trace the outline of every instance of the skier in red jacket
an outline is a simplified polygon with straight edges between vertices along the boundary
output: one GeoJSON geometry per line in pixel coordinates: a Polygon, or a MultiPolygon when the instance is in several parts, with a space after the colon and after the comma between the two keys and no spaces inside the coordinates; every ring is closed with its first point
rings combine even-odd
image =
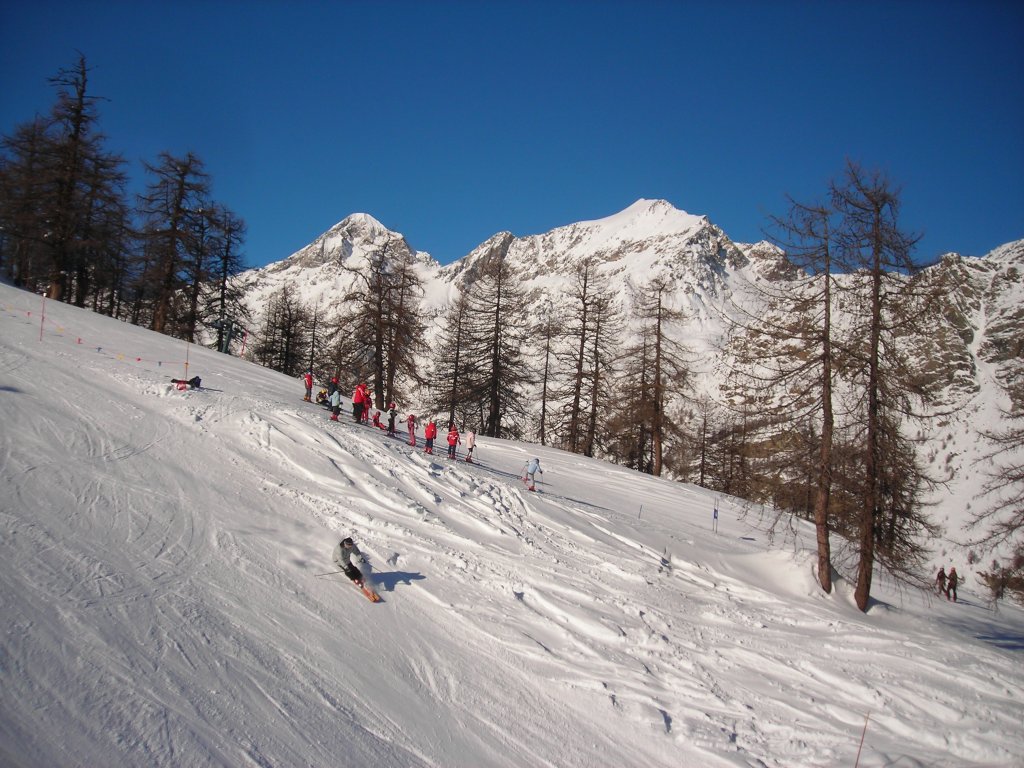
{"type": "Polygon", "coordinates": [[[437,426],[434,420],[430,419],[424,430],[424,435],[426,443],[425,449],[425,453],[429,454],[433,454],[433,442],[437,435],[437,426]]]}
{"type": "Polygon", "coordinates": [[[302,377],[305,388],[305,394],[304,401],[311,402],[312,398],[313,378],[312,370],[307,370],[302,377]]]}
{"type": "Polygon", "coordinates": [[[362,420],[364,410],[367,406],[368,395],[366,382],[361,382],[356,388],[352,396],[353,416],[355,422],[359,424],[362,420]]]}
{"type": "Polygon", "coordinates": [[[448,458],[455,459],[457,451],[456,447],[460,442],[460,435],[458,430],[453,421],[450,425],[447,439],[448,445],[448,458]]]}

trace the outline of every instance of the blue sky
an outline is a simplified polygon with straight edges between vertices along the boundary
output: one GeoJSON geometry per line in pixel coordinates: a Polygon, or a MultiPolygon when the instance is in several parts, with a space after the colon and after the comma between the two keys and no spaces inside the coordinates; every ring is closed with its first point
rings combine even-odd
{"type": "Polygon", "coordinates": [[[806,202],[820,197],[848,159],[885,171],[902,189],[902,223],[923,236],[916,255],[924,262],[948,250],[976,256],[1024,235],[1024,3],[991,1],[707,2],[259,2],[112,2],[39,0],[0,6],[0,134],[50,108],[55,95],[47,80],[84,53],[92,70],[90,92],[103,98],[100,123],[111,150],[125,155],[135,185],[144,183],[141,161],[154,162],[161,151],[198,154],[212,176],[214,197],[247,221],[246,261],[255,266],[285,258],[352,212],[367,212],[446,264],[500,230],[526,235],[613,214],[640,198],[662,198],[691,213],[706,215],[736,241],[761,240],[770,214],[785,212],[787,194],[806,202]]]}

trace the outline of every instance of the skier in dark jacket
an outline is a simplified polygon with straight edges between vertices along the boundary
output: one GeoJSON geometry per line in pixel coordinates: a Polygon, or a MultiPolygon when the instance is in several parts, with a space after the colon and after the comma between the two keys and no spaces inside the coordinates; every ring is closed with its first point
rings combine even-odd
{"type": "Polygon", "coordinates": [[[947,586],[945,592],[947,600],[957,601],[957,587],[959,578],[955,568],[951,568],[948,575],[947,582],[947,586]]]}
{"type": "Polygon", "coordinates": [[[335,548],[333,554],[333,560],[345,574],[352,581],[358,586],[364,586],[363,573],[351,562],[353,555],[357,556],[363,564],[367,561],[351,537],[345,537],[335,548]]]}

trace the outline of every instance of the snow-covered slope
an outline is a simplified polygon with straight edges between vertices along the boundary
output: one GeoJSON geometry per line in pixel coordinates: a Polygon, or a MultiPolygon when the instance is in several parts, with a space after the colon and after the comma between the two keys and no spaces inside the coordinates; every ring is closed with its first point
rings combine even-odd
{"type": "MultiPolygon", "coordinates": [[[[691,215],[662,200],[640,200],[622,211],[602,219],[576,223],[538,235],[516,236],[509,232],[498,233],[455,263],[442,267],[424,253],[412,251],[404,239],[364,213],[351,215],[307,247],[282,262],[245,275],[250,305],[259,317],[270,293],[285,284],[329,314],[354,278],[341,267],[390,242],[392,249],[415,254],[425,288],[423,305],[427,318],[439,318],[442,305],[467,284],[480,262],[497,256],[504,260],[530,297],[532,318],[570,304],[579,263],[590,260],[628,317],[632,302],[631,289],[660,276],[672,281],[671,303],[689,318],[669,331],[692,351],[692,383],[713,402],[729,400],[728,373],[733,364],[722,348],[731,314],[757,313],[758,284],[772,284],[774,292],[785,293],[796,272],[778,248],[768,243],[736,244],[705,216],[691,215]]],[[[1017,240],[980,259],[950,254],[927,271],[944,292],[943,306],[934,314],[934,332],[916,339],[915,367],[942,388],[934,407],[938,417],[910,427],[935,478],[947,481],[928,502],[934,504],[934,519],[944,527],[935,560],[935,568],[950,556],[972,560],[972,572],[989,568],[990,555],[969,543],[983,531],[962,529],[965,521],[992,501],[975,499],[985,479],[978,462],[990,448],[979,436],[979,429],[997,425],[1010,402],[1008,393],[1024,379],[1024,241],[1017,240]]],[[[687,403],[678,402],[674,411],[681,419],[687,403]]],[[[427,334],[438,333],[436,323],[427,334]]]]}
{"type": "Polygon", "coordinates": [[[737,501],[550,449],[484,439],[477,466],[428,455],[372,428],[327,421],[325,410],[301,401],[301,383],[233,358],[0,286],[0,584],[5,631],[0,642],[0,763],[12,766],[590,766],[832,766],[919,766],[1014,766],[1024,754],[1024,615],[1008,605],[993,613],[968,582],[958,603],[893,589],[883,576],[876,578],[876,602],[865,616],[854,608],[845,583],[830,597],[817,592],[811,574],[812,534],[799,524],[790,538],[769,540],[737,501]],[[372,560],[383,602],[373,605],[331,571],[330,549],[352,533],[372,560]],[[525,491],[518,475],[526,457],[536,454],[546,470],[538,494],[525,491]],[[168,381],[195,374],[208,390],[179,392],[168,381]]]}

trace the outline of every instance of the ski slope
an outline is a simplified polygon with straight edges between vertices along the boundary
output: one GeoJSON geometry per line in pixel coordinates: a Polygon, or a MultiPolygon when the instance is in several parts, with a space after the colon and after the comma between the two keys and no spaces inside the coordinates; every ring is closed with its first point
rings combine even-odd
{"type": "Polygon", "coordinates": [[[425,453],[372,427],[328,421],[325,409],[302,401],[302,383],[254,365],[0,285],[0,603],[5,629],[0,642],[0,764],[11,766],[323,766],[421,767],[772,766],[863,766],[1020,766],[1024,760],[1024,614],[1007,604],[996,612],[966,583],[959,604],[896,588],[880,574],[868,614],[855,610],[847,583],[827,597],[813,583],[813,530],[797,523],[789,535],[769,537],[740,501],[551,449],[481,437],[477,465],[425,453]],[[331,549],[349,534],[370,558],[381,603],[372,604],[332,569],[331,549]],[[525,490],[518,473],[531,455],[539,456],[544,472],[535,494],[525,490]],[[179,392],[169,379],[201,375],[204,390],[179,392]]]}

